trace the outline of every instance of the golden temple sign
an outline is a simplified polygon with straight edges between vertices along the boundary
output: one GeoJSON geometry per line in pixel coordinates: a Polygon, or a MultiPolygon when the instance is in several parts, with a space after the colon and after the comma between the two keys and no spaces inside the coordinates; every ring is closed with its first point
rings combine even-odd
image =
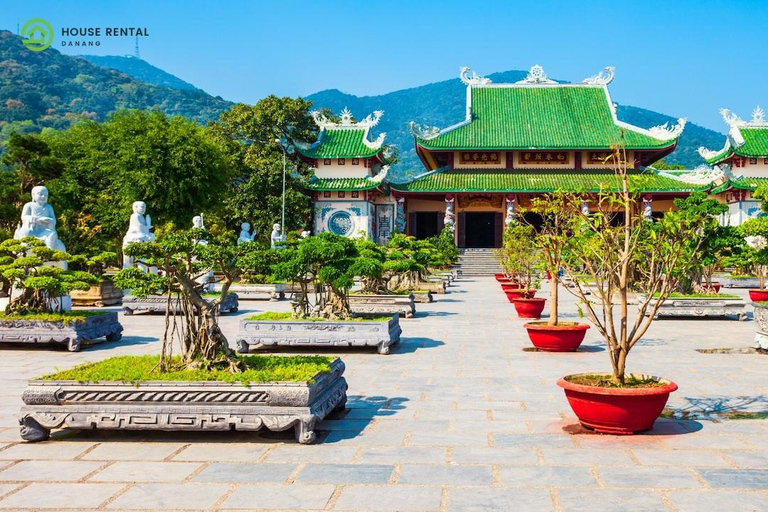
{"type": "Polygon", "coordinates": [[[518,153],[518,163],[524,165],[570,165],[570,160],[569,153],[566,151],[525,151],[518,153]]]}
{"type": "Polygon", "coordinates": [[[588,164],[610,164],[612,161],[612,151],[607,150],[605,151],[592,151],[588,152],[588,164]]]}
{"type": "Polygon", "coordinates": [[[496,165],[501,164],[501,152],[475,151],[462,151],[460,154],[460,160],[461,164],[485,164],[496,165]]]}

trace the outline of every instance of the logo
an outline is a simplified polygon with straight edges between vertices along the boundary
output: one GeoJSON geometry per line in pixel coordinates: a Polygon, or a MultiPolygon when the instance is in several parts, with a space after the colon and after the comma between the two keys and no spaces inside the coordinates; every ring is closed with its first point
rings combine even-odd
{"type": "Polygon", "coordinates": [[[53,41],[53,29],[50,23],[42,19],[32,19],[25,23],[21,30],[21,35],[23,39],[23,43],[28,50],[35,51],[42,51],[50,47],[53,41]]]}

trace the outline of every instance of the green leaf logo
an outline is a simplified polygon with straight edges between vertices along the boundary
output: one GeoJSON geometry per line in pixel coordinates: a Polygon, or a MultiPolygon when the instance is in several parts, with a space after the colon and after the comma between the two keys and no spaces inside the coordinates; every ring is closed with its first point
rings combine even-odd
{"type": "Polygon", "coordinates": [[[32,51],[42,51],[50,47],[53,41],[53,29],[50,23],[42,19],[31,19],[22,26],[21,34],[25,47],[32,51]]]}

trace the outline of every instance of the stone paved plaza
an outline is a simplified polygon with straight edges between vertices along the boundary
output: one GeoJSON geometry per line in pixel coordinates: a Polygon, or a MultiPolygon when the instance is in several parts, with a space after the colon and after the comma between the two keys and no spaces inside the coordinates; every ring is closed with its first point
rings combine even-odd
{"type": "MultiPolygon", "coordinates": [[[[768,420],[719,420],[713,414],[733,407],[756,412],[768,410],[765,388],[767,356],[743,353],[699,353],[696,349],[750,347],[754,336],[755,322],[659,320],[630,359],[630,369],[667,377],[680,384],[669,405],[695,419],[660,419],[648,434],[626,437],[591,434],[580,428],[555,380],[566,374],[609,368],[609,362],[595,328],[589,331],[581,352],[565,354],[534,353],[515,311],[492,277],[458,281],[433,304],[419,304],[417,317],[402,321],[403,341],[389,356],[378,355],[373,349],[339,351],[347,365],[350,397],[346,411],[321,423],[317,445],[297,445],[291,432],[274,434],[220,433],[186,434],[62,431],[46,443],[28,444],[19,440],[17,420],[25,380],[40,374],[115,355],[158,353],[162,316],[122,316],[125,339],[71,353],[59,349],[2,347],[0,374],[0,509],[37,510],[220,510],[587,511],[768,511],[768,420]]],[[[242,303],[238,314],[223,318],[223,330],[233,341],[238,320],[255,311],[288,309],[287,301],[242,303]]],[[[563,317],[576,318],[575,300],[566,293],[562,301],[563,317]]]]}

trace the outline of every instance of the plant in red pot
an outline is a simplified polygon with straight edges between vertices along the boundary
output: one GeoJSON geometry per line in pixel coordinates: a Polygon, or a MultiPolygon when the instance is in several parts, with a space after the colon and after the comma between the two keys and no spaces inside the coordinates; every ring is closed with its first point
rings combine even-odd
{"type": "Polygon", "coordinates": [[[533,299],[538,285],[537,266],[540,257],[532,240],[535,232],[532,226],[514,221],[508,224],[504,232],[502,247],[496,251],[497,255],[507,274],[515,276],[516,284],[502,284],[502,289],[510,302],[514,304],[519,316],[525,318],[539,318],[545,299],[533,299]],[[522,310],[518,308],[517,301],[522,299],[531,300],[531,303],[522,306],[522,310]]]}
{"type": "MultiPolygon", "coordinates": [[[[745,237],[745,242],[749,248],[747,252],[748,258],[754,272],[757,276],[759,285],[759,289],[751,289],[748,291],[750,298],[753,302],[761,302],[768,301],[768,291],[765,287],[765,281],[766,269],[768,265],[768,218],[762,217],[761,218],[749,219],[738,227],[739,234],[745,237]]],[[[765,203],[765,197],[759,197],[763,199],[765,203]]]]}
{"type": "Polygon", "coordinates": [[[583,426],[602,433],[629,434],[650,429],[662,411],[671,392],[678,388],[673,382],[654,376],[626,373],[628,356],[647,331],[664,301],[672,291],[672,283],[682,278],[690,267],[690,260],[702,243],[701,234],[710,217],[702,215],[690,215],[680,211],[670,211],[657,221],[644,209],[641,194],[646,177],[629,170],[623,142],[610,153],[615,174],[597,187],[601,192],[592,196],[592,211],[580,208],[584,197],[574,193],[563,194],[562,199],[572,217],[564,252],[563,265],[566,275],[575,280],[577,271],[587,274],[596,283],[591,289],[593,295],[587,296],[587,291],[578,286],[569,290],[580,298],[580,305],[604,340],[612,369],[610,373],[594,372],[564,376],[557,384],[564,388],[569,404],[583,426]],[[641,292],[637,313],[630,316],[628,296],[630,290],[641,292]]]}
{"type": "MultiPolygon", "coordinates": [[[[540,258],[540,266],[550,277],[551,292],[550,297],[550,315],[548,321],[534,322],[528,323],[524,326],[533,345],[539,350],[557,352],[568,352],[577,350],[584,338],[589,325],[575,322],[560,322],[558,315],[559,306],[558,301],[559,292],[558,285],[560,280],[569,239],[572,235],[574,214],[572,201],[564,194],[554,193],[532,200],[531,206],[525,210],[536,214],[542,221],[538,230],[533,232],[531,240],[540,258]]],[[[531,318],[540,318],[540,310],[538,315],[531,318]]],[[[514,306],[518,307],[517,300],[514,306]]]]}

